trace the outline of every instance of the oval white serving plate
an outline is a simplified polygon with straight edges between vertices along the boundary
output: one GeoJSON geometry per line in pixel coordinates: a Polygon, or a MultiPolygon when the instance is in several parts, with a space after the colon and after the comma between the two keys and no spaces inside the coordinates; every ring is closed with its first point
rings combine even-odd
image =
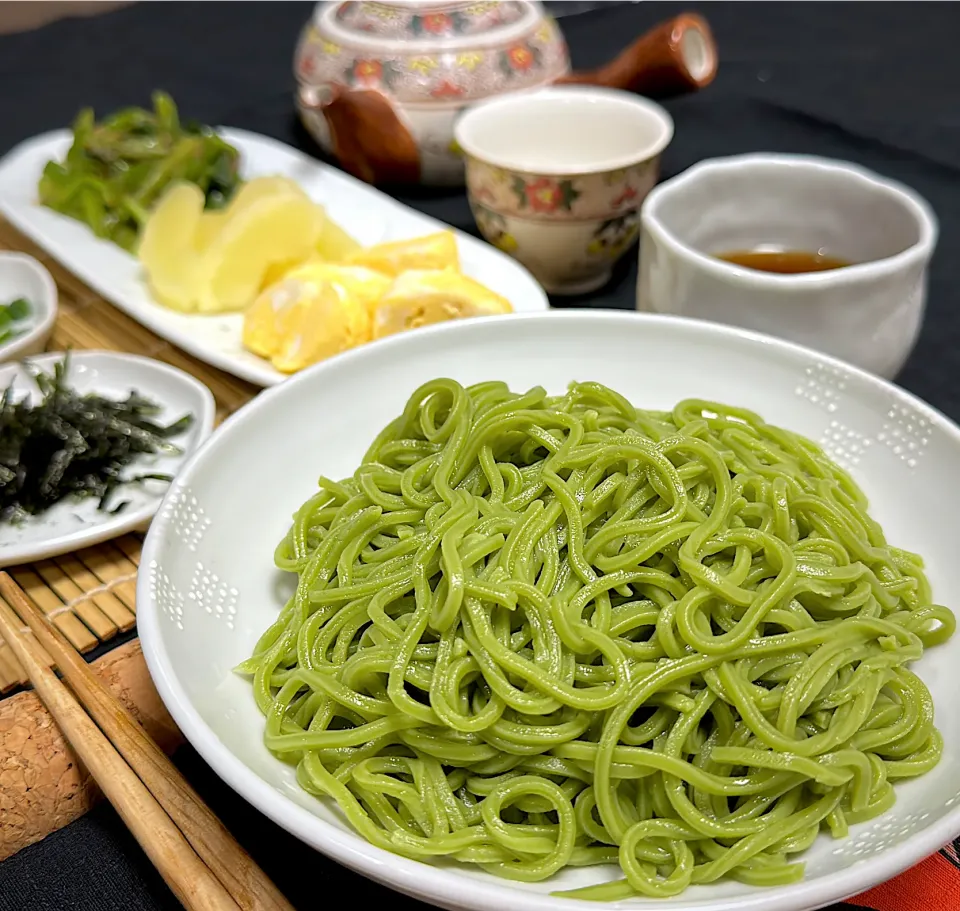
{"type": "MultiPolygon", "coordinates": [[[[179,369],[144,357],[107,352],[86,351],[71,353],[68,383],[80,393],[95,392],[114,398],[120,398],[135,390],[164,408],[157,418],[158,423],[167,424],[190,412],[195,420],[187,432],[171,441],[183,450],[182,454],[140,458],[130,466],[130,472],[146,471],[175,474],[211,433],[215,412],[214,398],[206,386],[179,369]]],[[[147,481],[140,484],[126,486],[115,492],[110,502],[128,501],[127,506],[115,516],[99,508],[95,500],[62,501],[40,515],[28,518],[20,524],[0,523],[0,567],[14,565],[51,557],[104,541],[141,527],[155,514],[169,485],[160,481],[147,481]]],[[[51,353],[0,367],[0,389],[5,390],[13,381],[15,394],[40,400],[40,394],[25,368],[30,365],[50,372],[63,353],[51,353]]]]}
{"type": "Polygon", "coordinates": [[[18,253],[0,252],[0,306],[21,297],[27,299],[31,306],[31,311],[24,323],[24,332],[0,344],[0,364],[41,352],[52,331],[58,311],[58,293],[56,285],[48,270],[34,258],[26,254],[18,253]]]}
{"type": "MultiPolygon", "coordinates": [[[[163,338],[213,366],[258,385],[271,386],[288,378],[242,346],[242,314],[202,315],[178,313],[155,302],[143,278],[142,269],[136,258],[112,243],[96,237],[84,224],[39,205],[36,189],[45,163],[63,158],[72,141],[70,131],[62,130],[38,136],[15,147],[0,163],[0,210],[11,222],[106,299],[163,338]]],[[[364,245],[414,237],[450,227],[402,204],[370,186],[277,141],[244,130],[222,129],[220,134],[240,151],[243,178],[281,174],[296,181],[311,198],[325,206],[329,215],[364,245]]],[[[463,271],[509,300],[518,313],[548,309],[546,293],[523,266],[485,242],[455,229],[463,271]]]]}
{"type": "MultiPolygon", "coordinates": [[[[283,606],[271,557],[295,510],[315,491],[318,475],[351,475],[374,435],[399,412],[413,389],[428,379],[448,375],[465,384],[497,378],[520,390],[538,384],[557,394],[572,380],[595,380],[615,388],[641,407],[667,409],[685,397],[709,398],[753,409],[770,421],[819,441],[862,485],[891,542],[924,554],[934,593],[949,603],[960,589],[960,563],[956,558],[960,513],[942,505],[960,481],[960,428],[908,393],[857,369],[795,345],[728,327],[662,316],[571,311],[450,324],[396,338],[322,363],[261,396],[228,420],[177,479],[147,537],[138,584],[138,623],[144,653],[160,695],[185,736],[224,780],[259,810],[308,844],[367,876],[442,907],[486,911],[597,911],[599,904],[552,897],[549,892],[610,878],[617,870],[595,868],[566,871],[546,883],[528,885],[501,880],[464,865],[418,863],[374,848],[348,827],[332,803],[312,798],[296,785],[294,768],[275,759],[262,744],[264,721],[254,704],[250,683],[232,673],[283,606]]],[[[896,807],[836,842],[822,836],[806,854],[807,878],[792,885],[761,890],[731,881],[697,887],[666,901],[631,899],[614,907],[679,911],[807,911],[862,891],[923,859],[960,832],[960,715],[951,710],[960,681],[957,640],[925,654],[917,669],[933,693],[945,746],[944,759],[932,773],[899,786],[896,807]]]]}

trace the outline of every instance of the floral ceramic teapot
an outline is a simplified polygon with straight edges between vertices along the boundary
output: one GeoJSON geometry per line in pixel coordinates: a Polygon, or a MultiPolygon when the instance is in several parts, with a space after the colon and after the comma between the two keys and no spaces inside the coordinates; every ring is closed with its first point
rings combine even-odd
{"type": "Polygon", "coordinates": [[[453,138],[453,123],[467,104],[499,93],[540,87],[556,82],[579,82],[625,89],[653,96],[695,90],[711,81],[716,71],[717,50],[705,21],[689,13],[661,25],[641,37],[608,65],[592,72],[572,73],[566,44],[554,20],[545,14],[540,3],[528,0],[384,2],[320,2],[300,39],[295,60],[298,108],[308,130],[326,151],[336,156],[344,168],[367,182],[421,182],[429,184],[462,184],[463,163],[453,138]]]}

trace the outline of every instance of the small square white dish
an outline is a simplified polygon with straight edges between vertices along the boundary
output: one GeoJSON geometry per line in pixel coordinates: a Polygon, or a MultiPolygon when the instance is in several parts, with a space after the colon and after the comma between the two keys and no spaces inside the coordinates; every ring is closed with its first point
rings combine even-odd
{"type": "MultiPolygon", "coordinates": [[[[147,358],[110,352],[85,351],[71,353],[67,381],[79,393],[95,392],[118,399],[134,390],[163,407],[156,422],[166,425],[189,413],[195,418],[185,433],[170,441],[183,451],[176,454],[140,458],[130,468],[130,474],[146,471],[175,475],[212,432],[215,409],[214,398],[207,387],[181,370],[147,358]]],[[[96,500],[62,501],[40,515],[29,517],[20,523],[0,522],[0,567],[21,564],[51,557],[105,541],[144,526],[155,514],[169,485],[159,480],[121,487],[112,497],[113,505],[125,500],[127,504],[118,514],[99,509],[96,500]]],[[[51,353],[0,367],[0,391],[12,385],[17,399],[28,396],[38,402],[40,393],[31,377],[30,368],[51,372],[55,364],[64,357],[64,353],[51,353]]]]}

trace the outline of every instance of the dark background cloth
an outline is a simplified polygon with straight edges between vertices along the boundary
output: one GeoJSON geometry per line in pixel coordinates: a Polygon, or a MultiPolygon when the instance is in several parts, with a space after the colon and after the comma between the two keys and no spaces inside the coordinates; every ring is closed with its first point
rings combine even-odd
{"type": "MultiPolygon", "coordinates": [[[[932,264],[928,313],[918,345],[899,379],[901,383],[955,419],[960,418],[960,256],[960,56],[956,51],[960,5],[949,3],[704,3],[698,8],[711,22],[719,44],[721,65],[716,82],[702,93],[666,103],[676,122],[676,137],[663,159],[665,178],[704,158],[753,151],[809,153],[854,161],[912,186],[931,202],[942,225],[939,248],[932,264]]],[[[0,38],[0,154],[31,135],[66,125],[84,104],[104,113],[125,105],[148,103],[153,88],[169,90],[187,117],[260,132],[317,153],[293,115],[291,59],[297,36],[310,14],[310,3],[145,3],[94,19],[60,22],[36,31],[0,38]]],[[[179,907],[111,810],[104,807],[0,865],[0,911],[154,911],[179,907]]],[[[188,747],[175,756],[180,768],[298,908],[316,908],[324,896],[349,893],[358,907],[376,904],[413,911],[424,906],[377,886],[317,855],[267,821],[219,782],[188,747]]],[[[598,66],[645,28],[689,6],[652,2],[604,6],[563,16],[562,22],[576,67],[598,66]]],[[[401,200],[458,227],[476,233],[462,193],[407,189],[396,192],[401,200]]],[[[627,256],[610,287],[584,300],[555,302],[562,306],[633,308],[636,258],[627,256]]]]}

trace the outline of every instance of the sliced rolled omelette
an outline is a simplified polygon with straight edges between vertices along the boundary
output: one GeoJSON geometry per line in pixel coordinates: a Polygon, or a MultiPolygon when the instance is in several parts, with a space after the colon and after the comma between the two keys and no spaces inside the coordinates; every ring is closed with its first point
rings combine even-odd
{"type": "Polygon", "coordinates": [[[462,318],[512,313],[513,309],[509,301],[472,279],[456,271],[446,269],[442,270],[409,270],[398,276],[373,310],[372,319],[372,337],[377,339],[426,325],[462,318]]]}
{"type": "Polygon", "coordinates": [[[330,356],[371,340],[371,311],[392,282],[387,276],[361,267],[322,263],[311,263],[293,270],[282,280],[261,293],[244,315],[243,344],[257,355],[270,359],[278,370],[290,374],[330,356]]]}
{"type": "Polygon", "coordinates": [[[341,285],[333,282],[319,283],[316,294],[298,300],[284,316],[284,336],[279,350],[272,358],[273,366],[282,373],[293,373],[327,358],[367,342],[370,338],[370,318],[367,309],[341,285]]]}
{"type": "Polygon", "coordinates": [[[458,271],[460,266],[456,239],[451,231],[442,231],[411,239],[387,242],[358,250],[346,257],[346,263],[369,268],[390,276],[396,277],[409,270],[429,270],[452,269],[458,271]]]}

